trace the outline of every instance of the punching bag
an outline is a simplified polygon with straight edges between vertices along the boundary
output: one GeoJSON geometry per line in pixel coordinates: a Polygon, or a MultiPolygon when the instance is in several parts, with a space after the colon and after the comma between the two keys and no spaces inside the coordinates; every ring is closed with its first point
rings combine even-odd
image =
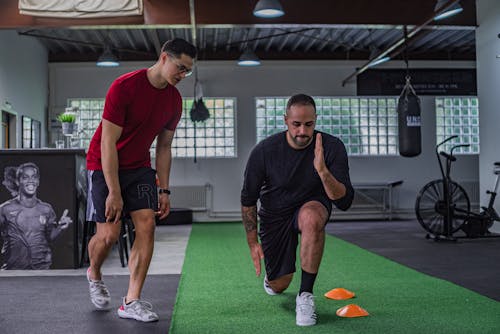
{"type": "Polygon", "coordinates": [[[416,94],[410,82],[410,77],[406,76],[406,83],[400,96],[398,102],[398,125],[399,147],[400,156],[411,157],[418,156],[421,152],[421,106],[419,97],[416,94]]]}

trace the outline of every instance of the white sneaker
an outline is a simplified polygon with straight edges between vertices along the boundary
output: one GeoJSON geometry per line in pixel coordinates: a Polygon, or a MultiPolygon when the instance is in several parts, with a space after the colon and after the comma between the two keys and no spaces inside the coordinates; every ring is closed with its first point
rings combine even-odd
{"type": "Polygon", "coordinates": [[[267,274],[264,278],[263,285],[265,292],[269,295],[277,295],[280,293],[275,292],[271,287],[269,284],[267,277],[267,274]]]}
{"type": "Polygon", "coordinates": [[[127,305],[125,302],[125,297],[123,297],[122,304],[117,312],[120,318],[125,318],[134,319],[138,321],[149,322],[158,321],[159,317],[152,309],[152,304],[146,301],[140,300],[136,300],[127,305]]]}
{"type": "Polygon", "coordinates": [[[102,280],[90,280],[90,268],[88,268],[87,273],[87,278],[89,285],[90,299],[93,305],[99,310],[105,310],[109,309],[109,305],[111,297],[109,291],[105,285],[102,280]]]}
{"type": "Polygon", "coordinates": [[[317,316],[315,312],[314,296],[308,292],[303,292],[296,297],[296,324],[299,326],[311,326],[316,324],[316,320],[317,316]]]}

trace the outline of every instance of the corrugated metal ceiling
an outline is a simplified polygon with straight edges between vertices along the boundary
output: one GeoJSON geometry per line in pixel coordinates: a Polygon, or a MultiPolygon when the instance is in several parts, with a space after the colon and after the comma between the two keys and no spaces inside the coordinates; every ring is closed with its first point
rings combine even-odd
{"type": "MultiPolygon", "coordinates": [[[[36,38],[48,49],[50,62],[96,61],[106,45],[110,45],[121,61],[134,60],[156,60],[163,42],[174,37],[180,37],[195,43],[198,47],[200,60],[236,60],[247,46],[252,49],[262,60],[313,59],[351,59],[368,60],[373,49],[384,50],[402,40],[405,24],[410,32],[415,27],[418,33],[412,35],[405,46],[410,59],[437,59],[466,60],[475,59],[475,39],[476,17],[475,0],[459,0],[463,10],[460,14],[442,21],[434,21],[436,0],[280,0],[286,13],[281,18],[265,19],[254,17],[251,12],[258,0],[219,0],[215,1],[195,0],[143,0],[144,8],[142,15],[118,18],[109,17],[97,19],[38,17],[18,14],[17,0],[1,0],[0,5],[0,28],[15,28],[19,34],[36,38]]],[[[401,57],[403,46],[394,51],[394,56],[401,57]]],[[[447,0],[448,5],[458,0],[447,0]]]]}
{"type": "MultiPolygon", "coordinates": [[[[233,25],[197,26],[196,33],[200,60],[227,60],[236,59],[245,47],[252,48],[261,59],[368,59],[372,48],[383,49],[403,37],[403,26],[373,25],[289,25],[267,25],[237,26],[233,25]]],[[[46,28],[26,29],[18,29],[18,34],[36,37],[48,49],[50,61],[92,61],[97,59],[107,43],[121,60],[155,60],[163,42],[174,37],[180,37],[192,42],[192,32],[189,26],[180,27],[144,26],[123,27],[46,28]]],[[[427,26],[407,47],[409,59],[475,59],[475,27],[457,26],[427,26]]]]}

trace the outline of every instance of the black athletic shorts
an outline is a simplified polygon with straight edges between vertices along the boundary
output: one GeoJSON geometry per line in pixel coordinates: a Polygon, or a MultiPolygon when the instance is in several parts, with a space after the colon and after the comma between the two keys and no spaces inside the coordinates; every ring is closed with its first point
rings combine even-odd
{"type": "MultiPolygon", "coordinates": [[[[261,244],[264,254],[264,258],[266,273],[268,280],[273,280],[296,271],[296,257],[297,251],[299,230],[298,221],[298,216],[301,206],[291,213],[293,214],[276,217],[269,217],[263,218],[261,215],[261,222],[259,226],[259,235],[261,244]]],[[[328,212],[328,217],[330,217],[331,210],[331,206],[326,206],[322,200],[312,199],[318,201],[324,205],[328,212]]],[[[328,220],[325,221],[325,227],[328,220]]]]}
{"type": "MultiPolygon", "coordinates": [[[[124,203],[122,217],[126,216],[130,212],[142,209],[151,209],[154,211],[158,211],[158,198],[156,182],[156,172],[152,168],[146,167],[136,169],[119,171],[119,180],[122,198],[124,203]]],[[[93,171],[88,171],[88,191],[87,220],[97,222],[105,222],[105,203],[109,192],[105,180],[102,170],[97,170],[93,171]]]]}

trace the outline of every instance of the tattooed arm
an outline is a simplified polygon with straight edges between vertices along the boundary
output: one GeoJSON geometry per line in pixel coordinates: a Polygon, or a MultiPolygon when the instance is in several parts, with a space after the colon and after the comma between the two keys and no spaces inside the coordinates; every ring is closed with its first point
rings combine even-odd
{"type": "Polygon", "coordinates": [[[247,241],[249,245],[253,243],[258,243],[257,232],[257,210],[256,206],[247,207],[243,205],[241,209],[242,211],[242,218],[245,229],[247,236],[247,241]]]}
{"type": "Polygon", "coordinates": [[[257,224],[257,207],[255,206],[245,207],[247,206],[241,206],[242,214],[242,218],[244,227],[246,232],[247,242],[250,249],[250,254],[256,271],[256,275],[260,277],[261,269],[261,260],[264,257],[261,245],[258,241],[257,224]]]}

